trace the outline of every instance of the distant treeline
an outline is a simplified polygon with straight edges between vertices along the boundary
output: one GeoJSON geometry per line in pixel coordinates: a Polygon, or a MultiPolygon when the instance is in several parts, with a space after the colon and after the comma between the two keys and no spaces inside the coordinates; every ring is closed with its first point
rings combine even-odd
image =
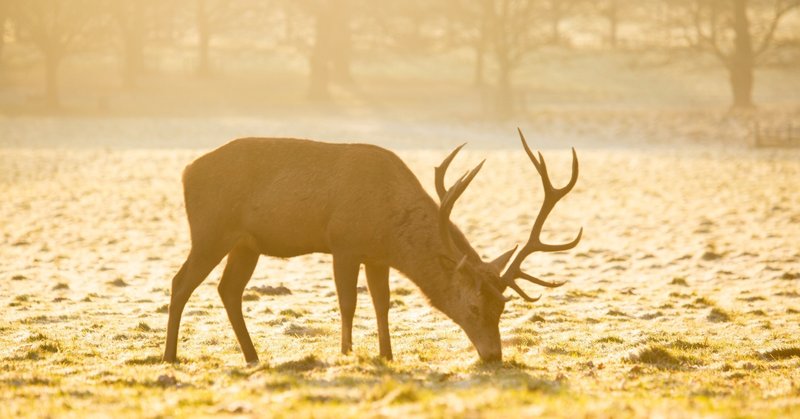
{"type": "Polygon", "coordinates": [[[491,85],[496,96],[496,112],[506,116],[514,113],[514,74],[546,47],[650,50],[658,48],[710,54],[717,57],[729,75],[733,107],[753,107],[754,68],[763,62],[768,52],[780,48],[797,48],[800,41],[800,0],[336,0],[0,0],[0,72],[5,68],[2,45],[13,43],[39,51],[44,69],[45,106],[59,107],[59,68],[66,57],[83,51],[108,51],[121,62],[123,83],[134,86],[148,67],[148,47],[196,47],[196,72],[202,76],[213,72],[214,45],[232,45],[257,52],[272,48],[290,48],[308,62],[308,93],[312,100],[326,100],[331,83],[352,81],[352,59],[380,51],[420,54],[457,49],[472,53],[474,83],[491,85]]]}

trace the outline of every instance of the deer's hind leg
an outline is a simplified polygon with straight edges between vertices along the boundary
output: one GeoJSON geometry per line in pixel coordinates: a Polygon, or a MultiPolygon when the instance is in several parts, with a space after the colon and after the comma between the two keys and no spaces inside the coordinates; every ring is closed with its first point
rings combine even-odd
{"type": "Polygon", "coordinates": [[[333,259],[334,281],[335,281],[341,316],[341,353],[346,354],[352,350],[352,328],[357,299],[357,282],[361,261],[348,255],[334,254],[333,259]]]}
{"type": "Polygon", "coordinates": [[[375,310],[376,315],[379,339],[380,356],[388,360],[393,360],[388,323],[388,315],[390,304],[389,275],[389,266],[382,264],[366,263],[365,267],[368,286],[375,310]]]}
{"type": "Polygon", "coordinates": [[[218,287],[218,291],[244,356],[247,363],[257,363],[259,359],[246,326],[242,311],[242,298],[244,290],[257,264],[260,254],[243,242],[239,242],[228,255],[227,263],[218,287]]]}
{"type": "Polygon", "coordinates": [[[181,317],[185,306],[192,293],[222,259],[230,248],[224,241],[208,248],[204,245],[195,245],[194,239],[192,249],[187,259],[172,281],[172,285],[169,308],[169,316],[165,349],[163,357],[163,362],[177,362],[177,346],[181,317]]]}

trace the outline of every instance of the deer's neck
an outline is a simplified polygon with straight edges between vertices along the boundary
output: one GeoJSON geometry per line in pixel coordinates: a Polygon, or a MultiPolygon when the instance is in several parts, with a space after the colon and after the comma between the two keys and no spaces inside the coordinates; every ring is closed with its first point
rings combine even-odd
{"type": "Polygon", "coordinates": [[[432,305],[442,310],[447,302],[448,291],[453,286],[451,276],[442,265],[440,257],[449,255],[441,240],[438,231],[437,209],[432,201],[430,206],[408,209],[396,223],[396,232],[394,236],[394,249],[391,259],[391,265],[415,283],[430,300],[432,305]]]}

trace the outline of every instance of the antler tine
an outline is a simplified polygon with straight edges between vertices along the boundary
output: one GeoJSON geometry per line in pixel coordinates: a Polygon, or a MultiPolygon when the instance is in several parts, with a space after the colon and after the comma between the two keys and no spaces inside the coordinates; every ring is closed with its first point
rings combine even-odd
{"type": "Polygon", "coordinates": [[[543,180],[546,179],[550,180],[547,174],[546,166],[544,163],[544,159],[541,153],[537,152],[539,157],[537,158],[529,147],[523,133],[518,126],[518,133],[524,149],[529,158],[539,173],[543,180]]]}
{"type": "Polygon", "coordinates": [[[524,279],[536,284],[550,288],[556,288],[564,285],[567,281],[557,282],[548,282],[520,271],[519,278],[524,279]]]}
{"type": "Polygon", "coordinates": [[[447,191],[444,185],[444,175],[449,165],[458,153],[466,144],[465,142],[454,149],[442,162],[439,166],[435,167],[435,185],[437,194],[441,201],[447,191]]]}
{"type": "Polygon", "coordinates": [[[574,147],[571,148],[572,154],[572,174],[570,180],[566,186],[562,190],[565,194],[572,190],[576,183],[578,178],[579,172],[579,167],[577,155],[576,151],[574,147]]]}
{"type": "Polygon", "coordinates": [[[528,301],[531,300],[513,280],[518,279],[524,279],[539,285],[552,288],[562,286],[565,282],[547,282],[521,271],[521,265],[525,258],[535,251],[541,251],[550,252],[567,250],[577,246],[582,236],[583,229],[581,228],[576,238],[569,242],[555,245],[542,243],[540,236],[545,221],[557,202],[567,194],[576,184],[579,172],[579,167],[576,150],[572,147],[572,172],[570,180],[567,185],[560,189],[553,187],[547,171],[545,160],[541,152],[537,152],[538,158],[529,147],[521,130],[518,128],[519,135],[524,149],[540,176],[544,189],[544,198],[538,215],[532,227],[529,240],[515,257],[502,277],[506,284],[528,301]]]}
{"type": "MultiPolygon", "coordinates": [[[[439,214],[439,226],[441,238],[446,246],[451,249],[450,244],[452,240],[450,232],[450,222],[449,217],[455,202],[467,188],[471,182],[481,169],[486,160],[483,160],[474,168],[460,177],[450,189],[446,190],[441,199],[439,214]]],[[[439,179],[444,177],[444,170],[439,177],[437,174],[437,184],[439,179]]],[[[446,169],[448,163],[443,165],[446,169]]]]}
{"type": "Polygon", "coordinates": [[[452,245],[454,241],[450,233],[450,214],[456,201],[466,189],[481,169],[486,160],[484,160],[469,172],[465,173],[448,189],[444,187],[444,178],[450,163],[466,143],[455,148],[442,162],[434,171],[435,176],[434,181],[436,188],[436,194],[439,195],[439,234],[448,250],[452,251],[452,245]]]}
{"type": "Polygon", "coordinates": [[[529,157],[536,167],[538,168],[538,163],[539,163],[537,159],[533,154],[527,143],[525,138],[524,135],[519,127],[518,128],[518,133],[520,137],[523,147],[529,157]]]}
{"type": "Polygon", "coordinates": [[[540,174],[540,176],[544,189],[548,193],[552,193],[556,194],[561,191],[553,187],[549,174],[547,170],[546,162],[541,152],[542,151],[537,151],[539,158],[539,162],[540,166],[537,166],[537,170],[540,174]]]}
{"type": "Polygon", "coordinates": [[[521,296],[525,301],[530,302],[534,302],[538,301],[541,297],[541,295],[535,298],[533,298],[527,295],[517,284],[512,281],[507,285],[511,288],[521,296]]]}

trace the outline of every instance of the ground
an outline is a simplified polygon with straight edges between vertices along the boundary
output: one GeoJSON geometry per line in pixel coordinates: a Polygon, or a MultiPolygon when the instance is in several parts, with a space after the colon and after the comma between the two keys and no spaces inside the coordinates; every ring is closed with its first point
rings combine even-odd
{"type": "MultiPolygon", "coordinates": [[[[395,361],[378,360],[375,320],[366,288],[360,290],[352,355],[340,355],[338,313],[329,255],[313,255],[285,260],[263,257],[245,294],[245,316],[263,363],[246,366],[215,289],[221,272],[219,268],[198,288],[187,306],[182,324],[178,365],[161,364],[170,281],[187,255],[189,244],[180,184],[181,169],[204,150],[0,148],[0,360],[0,416],[200,416],[217,414],[306,417],[430,416],[667,417],[722,416],[775,417],[800,415],[800,193],[800,151],[661,147],[650,149],[578,149],[582,169],[577,187],[555,210],[545,229],[548,241],[569,240],[582,225],[585,234],[580,246],[568,252],[531,255],[525,269],[547,279],[569,281],[532,304],[514,298],[501,319],[504,363],[483,365],[461,329],[430,306],[412,282],[393,271],[391,325],[395,361]]],[[[521,149],[464,151],[450,171],[456,173],[487,157],[486,165],[452,215],[481,254],[491,258],[526,239],[541,198],[541,184],[521,149]]],[[[402,150],[399,154],[432,192],[433,169],[447,150],[402,150]]],[[[556,185],[568,181],[569,153],[565,147],[544,150],[556,185]]],[[[522,284],[535,295],[537,286],[522,284]]]]}

